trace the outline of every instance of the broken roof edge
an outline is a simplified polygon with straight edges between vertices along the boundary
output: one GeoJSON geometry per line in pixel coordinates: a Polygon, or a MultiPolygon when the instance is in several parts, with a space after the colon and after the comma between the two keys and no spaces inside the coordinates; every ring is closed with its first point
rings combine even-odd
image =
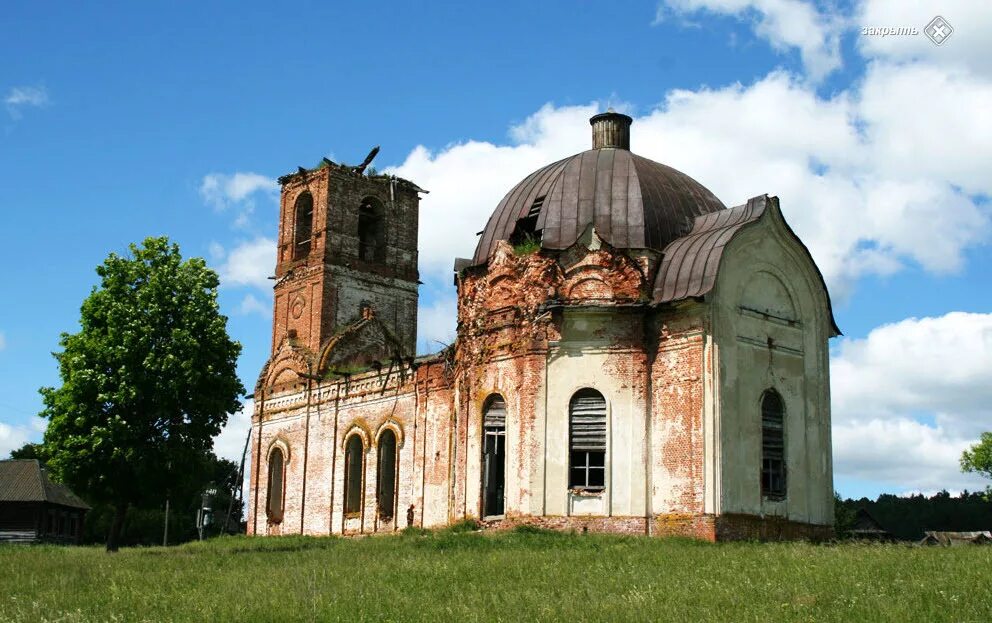
{"type": "Polygon", "coordinates": [[[415,192],[429,194],[428,190],[422,188],[414,182],[391,173],[380,173],[373,175],[355,171],[356,167],[332,161],[324,157],[318,165],[312,168],[298,167],[297,171],[285,174],[276,178],[280,186],[284,186],[295,181],[305,180],[306,176],[319,172],[325,169],[334,169],[354,177],[362,177],[368,179],[394,182],[415,192]]]}
{"type": "Polygon", "coordinates": [[[709,294],[715,285],[725,248],[741,229],[758,222],[767,214],[771,214],[783,227],[784,232],[796,243],[812,266],[823,290],[827,306],[831,337],[843,335],[835,321],[830,294],[825,281],[808,248],[792,229],[781,213],[778,197],[763,194],[749,199],[747,203],[724,210],[695,217],[691,230],[686,235],[676,239],[666,246],[655,280],[652,301],[655,306],[691,298],[701,298],[709,294]]]}

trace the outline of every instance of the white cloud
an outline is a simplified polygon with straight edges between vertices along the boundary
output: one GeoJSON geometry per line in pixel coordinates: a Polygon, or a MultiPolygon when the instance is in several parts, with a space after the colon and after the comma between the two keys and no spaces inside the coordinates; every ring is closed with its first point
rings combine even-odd
{"type": "Polygon", "coordinates": [[[23,108],[31,107],[38,108],[46,106],[50,103],[50,100],[46,88],[42,86],[20,86],[18,87],[12,87],[4,98],[4,102],[11,117],[15,119],[21,118],[23,108]]]}
{"type": "Polygon", "coordinates": [[[0,422],[0,459],[8,457],[10,452],[37,438],[37,430],[29,426],[10,425],[0,422]]]}
{"type": "MultiPolygon", "coordinates": [[[[989,41],[989,34],[992,30],[992,12],[985,3],[972,0],[942,0],[938,3],[931,0],[863,0],[857,7],[854,21],[857,27],[916,27],[920,33],[915,36],[856,36],[859,49],[864,56],[898,62],[920,61],[944,67],[955,65],[986,77],[992,76],[992,52],[989,41]],[[939,46],[933,44],[923,33],[925,27],[938,13],[955,29],[948,39],[939,46]]],[[[929,94],[933,89],[921,86],[929,94]]],[[[924,103],[915,98],[913,104],[924,103]]]]}
{"type": "Polygon", "coordinates": [[[436,352],[455,341],[456,328],[455,323],[457,304],[455,297],[449,295],[435,298],[430,305],[421,304],[418,310],[418,352],[422,354],[436,352]]]}
{"type": "Polygon", "coordinates": [[[201,182],[199,192],[205,203],[220,212],[234,207],[237,211],[234,222],[235,228],[244,228],[248,226],[256,205],[256,198],[261,197],[274,203],[277,199],[279,188],[277,181],[259,174],[248,172],[237,172],[233,174],[212,173],[204,176],[201,182]]]}
{"type": "Polygon", "coordinates": [[[201,182],[200,192],[205,202],[218,209],[225,209],[236,203],[243,201],[256,192],[278,193],[278,182],[261,174],[237,172],[231,175],[216,173],[205,175],[201,182]]]}
{"type": "MultiPolygon", "coordinates": [[[[236,465],[240,465],[245,446],[246,439],[251,428],[251,418],[253,413],[254,403],[250,398],[244,401],[242,409],[235,413],[229,415],[228,422],[221,431],[214,439],[214,452],[218,457],[230,460],[236,465]]],[[[245,459],[244,473],[242,485],[243,498],[248,505],[252,448],[249,447],[245,459]]]]}
{"type": "MultiPolygon", "coordinates": [[[[983,174],[983,164],[992,161],[992,131],[984,111],[992,108],[988,83],[951,71],[939,75],[957,96],[932,98],[923,106],[928,113],[909,112],[910,86],[919,75],[936,71],[911,65],[875,65],[862,84],[826,97],[786,72],[774,72],[751,85],[736,84],[717,89],[669,91],[662,105],[635,119],[631,140],[636,152],[691,174],[731,206],[764,192],[780,196],[787,219],[810,248],[834,295],[842,298],[860,275],[895,273],[909,260],[937,273],[959,268],[965,248],[986,242],[990,228],[989,208],[973,195],[992,194],[992,177],[983,174]],[[937,131],[927,125],[927,118],[955,117],[937,131]],[[898,92],[900,99],[885,95],[886,90],[898,92]]],[[[523,177],[544,164],[588,148],[588,117],[598,109],[597,105],[556,108],[548,104],[509,132],[515,143],[504,145],[473,141],[453,145],[435,153],[418,146],[394,172],[434,191],[421,202],[421,271],[441,284],[449,278],[454,256],[471,257],[480,231],[506,191],[523,177]],[[444,229],[430,226],[445,221],[444,229]]]]}
{"type": "Polygon", "coordinates": [[[681,17],[701,12],[706,12],[734,17],[751,21],[756,35],[768,41],[773,48],[780,51],[797,49],[807,72],[815,82],[842,66],[840,47],[840,37],[848,22],[835,12],[823,12],[811,3],[798,0],[663,0],[656,11],[655,23],[663,22],[669,12],[681,17]]]}
{"type": "Polygon", "coordinates": [[[253,400],[249,399],[244,402],[242,409],[235,413],[229,415],[227,423],[221,431],[214,439],[214,452],[218,457],[227,459],[236,463],[240,462],[245,443],[246,437],[251,426],[251,420],[254,405],[253,400]]]}
{"type": "Polygon", "coordinates": [[[271,302],[267,304],[257,298],[253,294],[249,293],[242,300],[239,308],[240,314],[247,315],[255,313],[262,315],[264,317],[269,317],[272,310],[271,302]]]}
{"type": "MultiPolygon", "coordinates": [[[[273,283],[268,277],[273,274],[276,260],[276,244],[274,240],[264,237],[258,237],[252,240],[243,242],[234,247],[226,256],[219,269],[222,286],[253,286],[266,291],[271,290],[273,283]]],[[[213,248],[212,253],[219,252],[219,248],[213,248]]]]}
{"type": "Polygon", "coordinates": [[[940,317],[905,320],[876,328],[864,339],[843,338],[831,362],[835,468],[838,474],[877,481],[887,481],[907,488],[925,490],[953,487],[975,489],[983,486],[981,478],[960,473],[958,461],[963,450],[976,441],[981,431],[992,430],[992,314],[953,312],[940,317]]]}

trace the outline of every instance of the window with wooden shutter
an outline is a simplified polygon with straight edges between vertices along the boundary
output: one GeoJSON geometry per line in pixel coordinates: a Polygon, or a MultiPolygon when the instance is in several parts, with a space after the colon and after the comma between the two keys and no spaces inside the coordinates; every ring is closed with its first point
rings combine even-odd
{"type": "Polygon", "coordinates": [[[600,490],[605,488],[606,422],[606,400],[598,391],[591,389],[582,389],[573,396],[569,406],[569,448],[570,452],[569,487],[573,489],[590,490],[600,490]]]}

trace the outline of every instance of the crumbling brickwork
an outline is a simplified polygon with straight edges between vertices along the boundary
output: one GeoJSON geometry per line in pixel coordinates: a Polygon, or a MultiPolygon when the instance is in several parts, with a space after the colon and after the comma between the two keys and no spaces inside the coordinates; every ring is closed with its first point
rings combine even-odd
{"type": "MultiPolygon", "coordinates": [[[[605,146],[540,170],[507,195],[480,239],[483,256],[456,262],[457,341],[439,354],[414,359],[417,292],[417,214],[420,189],[410,182],[329,163],[280,178],[283,185],[275,292],[272,354],[256,383],[248,527],[252,534],[369,534],[475,518],[490,530],[525,525],[561,530],[690,537],[704,540],[829,538],[832,521],[823,502],[831,493],[825,341],[835,328],[816,268],[768,197],[728,210],[690,178],[656,163],[607,151],[625,146],[605,146]],[[785,496],[765,497],[760,489],[762,429],[757,397],[772,387],[785,399],[790,483],[785,496]],[[545,245],[540,228],[555,233],[545,245]]],[[[629,118],[609,112],[604,119],[622,130],[629,118]]]]}

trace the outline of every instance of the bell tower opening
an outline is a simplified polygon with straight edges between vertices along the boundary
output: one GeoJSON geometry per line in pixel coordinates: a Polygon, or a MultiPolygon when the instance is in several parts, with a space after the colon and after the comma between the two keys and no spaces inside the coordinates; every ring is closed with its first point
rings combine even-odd
{"type": "Polygon", "coordinates": [[[382,261],[384,248],[384,231],[381,206],[373,197],[366,197],[359,208],[358,219],[359,254],[360,259],[367,262],[373,262],[382,261]]]}
{"type": "Polygon", "coordinates": [[[297,199],[295,207],[293,258],[296,260],[304,258],[310,253],[313,230],[313,196],[308,192],[303,192],[297,199]]]}
{"type": "Polygon", "coordinates": [[[391,175],[365,174],[366,168],[341,165],[325,159],[315,169],[302,168],[278,179],[282,186],[278,258],[275,273],[273,351],[289,336],[294,334],[296,343],[316,353],[334,336],[355,323],[374,316],[398,342],[401,357],[416,355],[418,284],[417,250],[420,193],[425,192],[412,182],[391,175]]]}

